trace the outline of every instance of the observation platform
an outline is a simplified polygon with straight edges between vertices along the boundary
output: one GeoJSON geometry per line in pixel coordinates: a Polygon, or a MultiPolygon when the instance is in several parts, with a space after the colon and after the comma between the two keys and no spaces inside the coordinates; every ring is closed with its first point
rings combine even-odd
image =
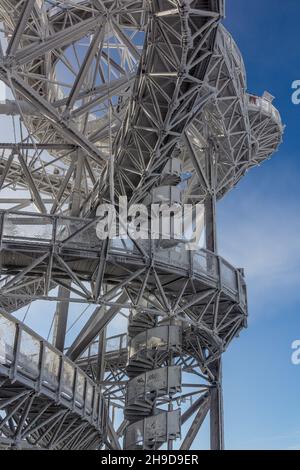
{"type": "Polygon", "coordinates": [[[70,449],[94,449],[99,448],[105,439],[106,421],[106,411],[105,402],[100,393],[97,385],[75,364],[26,326],[18,321],[10,315],[1,312],[0,317],[0,408],[1,412],[0,429],[0,443],[1,447],[29,448],[34,447],[57,450],[70,449]]]}

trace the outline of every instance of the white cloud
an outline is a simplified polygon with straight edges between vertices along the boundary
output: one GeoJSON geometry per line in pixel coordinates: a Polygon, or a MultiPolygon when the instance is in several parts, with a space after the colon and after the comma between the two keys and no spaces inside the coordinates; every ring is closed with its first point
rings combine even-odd
{"type": "Polygon", "coordinates": [[[273,197],[264,197],[261,188],[254,188],[248,195],[243,192],[240,202],[238,191],[234,195],[234,207],[230,200],[223,205],[220,215],[220,251],[223,256],[237,266],[245,268],[250,300],[250,306],[260,309],[273,302],[291,301],[299,296],[300,274],[300,245],[299,241],[300,227],[300,220],[299,209],[292,198],[284,197],[278,190],[273,197]]]}

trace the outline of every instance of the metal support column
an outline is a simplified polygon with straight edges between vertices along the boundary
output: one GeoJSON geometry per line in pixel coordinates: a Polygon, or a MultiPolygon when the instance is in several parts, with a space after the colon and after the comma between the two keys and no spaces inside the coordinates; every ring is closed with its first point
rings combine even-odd
{"type": "Polygon", "coordinates": [[[216,221],[216,185],[215,170],[216,172],[215,163],[215,152],[213,143],[210,138],[208,138],[209,146],[206,153],[206,164],[208,177],[209,187],[209,192],[206,198],[205,203],[205,211],[206,245],[206,249],[213,253],[217,253],[217,244],[216,221]]]}
{"type": "MultiPolygon", "coordinates": [[[[58,301],[55,314],[55,325],[53,339],[54,346],[61,351],[64,350],[67,327],[70,300],[70,290],[65,287],[59,287],[58,293],[58,297],[64,300],[58,301]]],[[[70,205],[70,215],[74,217],[79,215],[81,199],[81,190],[83,170],[84,158],[77,150],[77,155],[73,155],[76,160],[76,167],[74,183],[70,205]]],[[[67,280],[67,284],[71,286],[71,282],[67,280]]]]}
{"type": "Polygon", "coordinates": [[[217,379],[214,385],[211,389],[210,396],[211,394],[210,407],[210,434],[211,450],[224,450],[224,421],[223,404],[222,381],[222,365],[221,360],[216,361],[215,368],[216,375],[217,379]]]}

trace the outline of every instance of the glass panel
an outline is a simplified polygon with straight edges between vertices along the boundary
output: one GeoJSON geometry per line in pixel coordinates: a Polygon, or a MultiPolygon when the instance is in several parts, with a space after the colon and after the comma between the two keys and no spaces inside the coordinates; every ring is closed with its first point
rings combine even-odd
{"type": "Polygon", "coordinates": [[[110,248],[115,251],[132,251],[134,245],[130,238],[125,238],[124,239],[118,238],[113,238],[115,239],[111,239],[109,243],[110,248]]]}
{"type": "Polygon", "coordinates": [[[171,263],[182,268],[184,268],[188,269],[190,265],[190,253],[186,248],[184,244],[182,244],[177,246],[171,250],[170,249],[171,257],[171,263]]]}
{"type": "Polygon", "coordinates": [[[44,383],[48,384],[55,389],[57,389],[58,385],[58,376],[59,372],[60,358],[58,354],[46,346],[45,349],[44,361],[43,372],[43,377],[44,383]]]}
{"type": "Polygon", "coordinates": [[[270,108],[269,102],[263,99],[261,101],[261,106],[264,111],[269,112],[269,108],[270,108]]]}
{"type": "Polygon", "coordinates": [[[178,410],[168,413],[161,413],[156,416],[152,416],[128,426],[126,430],[125,437],[126,449],[135,449],[141,446],[145,447],[156,444],[154,442],[162,442],[170,439],[174,440],[180,437],[180,412],[178,410]]]}
{"type": "Polygon", "coordinates": [[[15,339],[16,329],[16,324],[2,316],[0,318],[0,363],[4,365],[11,365],[13,358],[13,351],[15,339]]]}
{"type": "Polygon", "coordinates": [[[40,341],[35,338],[27,332],[23,330],[21,333],[20,350],[19,354],[18,367],[20,367],[21,371],[26,373],[35,378],[37,378],[39,374],[39,367],[40,345],[40,341]]]}
{"type": "Polygon", "coordinates": [[[70,400],[73,396],[73,392],[74,378],[75,371],[74,366],[72,366],[69,362],[65,361],[63,363],[63,370],[62,387],[62,391],[70,400]]]}
{"type": "Polygon", "coordinates": [[[139,350],[147,348],[146,347],[146,333],[144,332],[139,334],[134,338],[133,339],[131,343],[130,354],[131,356],[138,352],[139,350]]]}
{"type": "MultiPolygon", "coordinates": [[[[137,245],[134,244],[133,247],[133,253],[136,255],[141,256],[141,251],[143,252],[150,253],[151,249],[151,243],[150,239],[145,239],[140,240],[137,240],[137,245]]],[[[130,242],[131,243],[132,243],[131,239],[130,242]]]]}
{"type": "Polygon", "coordinates": [[[143,252],[150,253],[150,240],[146,239],[147,240],[139,239],[135,243],[129,238],[115,238],[109,240],[109,253],[114,254],[127,254],[131,256],[135,255],[140,257],[143,252]]]}
{"type": "Polygon", "coordinates": [[[217,278],[218,276],[218,262],[216,256],[210,253],[206,253],[207,266],[206,267],[208,275],[213,276],[211,277],[217,278]]]}

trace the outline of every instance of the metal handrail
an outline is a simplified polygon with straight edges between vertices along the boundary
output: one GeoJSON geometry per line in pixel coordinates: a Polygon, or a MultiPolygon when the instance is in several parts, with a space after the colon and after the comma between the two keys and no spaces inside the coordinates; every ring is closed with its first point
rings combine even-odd
{"type": "Polygon", "coordinates": [[[248,100],[248,104],[250,108],[252,107],[256,109],[258,109],[262,112],[267,114],[275,119],[278,124],[282,127],[283,127],[281,117],[279,112],[273,104],[268,100],[263,97],[251,94],[247,95],[248,100]]]}
{"type": "Polygon", "coordinates": [[[97,385],[75,364],[50,344],[28,327],[7,313],[0,312],[0,323],[4,321],[4,330],[0,337],[0,367],[3,374],[3,368],[7,370],[7,374],[12,381],[25,379],[31,379],[34,383],[34,387],[38,392],[42,391],[54,397],[58,403],[61,402],[88,420],[97,427],[103,427],[105,415],[105,403],[97,385]]]}

